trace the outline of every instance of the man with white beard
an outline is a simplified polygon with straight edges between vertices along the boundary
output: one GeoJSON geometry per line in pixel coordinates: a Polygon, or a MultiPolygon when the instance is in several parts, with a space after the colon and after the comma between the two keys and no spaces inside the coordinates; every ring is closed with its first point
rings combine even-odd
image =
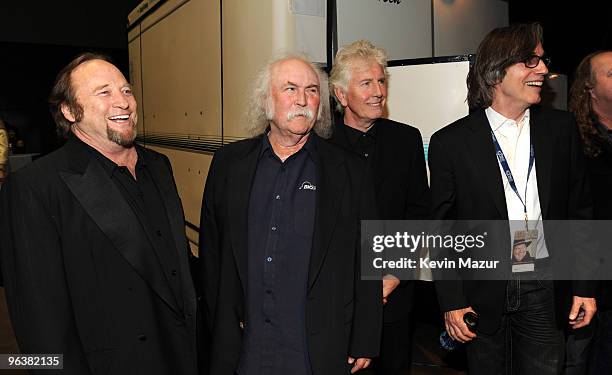
{"type": "Polygon", "coordinates": [[[206,182],[200,225],[200,251],[206,316],[211,336],[210,375],[292,374],[296,375],[353,373],[368,366],[372,357],[378,354],[382,317],[381,281],[362,281],[359,272],[359,219],[373,217],[375,210],[372,184],[359,157],[346,152],[322,139],[330,134],[329,99],[325,74],[302,58],[288,57],[271,62],[260,73],[256,81],[247,124],[254,137],[228,145],[215,154],[206,182]]]}

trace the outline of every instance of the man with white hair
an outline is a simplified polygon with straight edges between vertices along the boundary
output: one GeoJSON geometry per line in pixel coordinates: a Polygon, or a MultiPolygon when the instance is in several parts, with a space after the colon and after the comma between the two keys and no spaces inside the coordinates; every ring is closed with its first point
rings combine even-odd
{"type": "MultiPolygon", "coordinates": [[[[384,50],[365,40],[360,40],[343,47],[336,56],[330,79],[338,109],[343,118],[335,128],[330,141],[362,157],[373,174],[377,207],[382,220],[416,220],[428,218],[429,209],[429,197],[423,146],[419,130],[411,126],[382,118],[387,98],[387,56],[384,50]]],[[[389,275],[383,279],[384,319],[380,359],[376,364],[377,374],[394,375],[409,371],[411,363],[411,316],[415,283],[411,281],[401,281],[389,275]]]]}
{"type": "Polygon", "coordinates": [[[214,155],[208,176],[203,199],[200,239],[200,251],[205,299],[204,310],[210,331],[210,374],[234,375],[272,374],[285,375],[353,373],[368,366],[371,358],[378,354],[382,315],[382,299],[380,281],[361,281],[359,246],[360,219],[374,216],[373,191],[360,159],[325,141],[330,129],[327,80],[321,71],[302,58],[290,57],[270,62],[257,79],[247,122],[254,137],[228,145],[214,155]]]}

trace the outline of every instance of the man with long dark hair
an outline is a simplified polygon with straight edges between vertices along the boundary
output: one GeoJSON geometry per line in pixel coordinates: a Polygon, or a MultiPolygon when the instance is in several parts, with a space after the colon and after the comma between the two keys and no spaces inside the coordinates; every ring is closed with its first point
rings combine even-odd
{"type": "Polygon", "coordinates": [[[454,339],[467,343],[468,365],[471,374],[557,374],[562,370],[564,349],[563,332],[568,323],[576,328],[588,325],[596,309],[592,284],[587,282],[573,282],[571,286],[552,280],[552,268],[559,242],[548,230],[544,233],[544,222],[548,220],[589,219],[593,215],[579,135],[573,116],[565,112],[537,107],[549,64],[542,45],[542,30],[540,24],[522,24],[495,29],[486,36],[479,46],[476,58],[467,79],[470,114],[435,133],[431,138],[429,153],[433,215],[435,219],[480,220],[501,220],[509,222],[509,230],[504,230],[502,246],[491,251],[498,251],[502,267],[509,277],[501,281],[484,280],[477,269],[466,279],[460,274],[452,280],[436,281],[436,287],[447,330],[454,339]],[[528,266],[513,264],[511,257],[512,238],[533,239],[534,260],[528,266]],[[463,319],[465,314],[470,312],[478,315],[477,332],[470,331],[463,319]]]}
{"type": "MultiPolygon", "coordinates": [[[[569,108],[575,115],[583,140],[594,205],[594,220],[612,220],[612,157],[612,50],[594,52],[583,59],[576,70],[570,93],[569,108]]],[[[568,366],[583,368],[587,366],[592,374],[605,374],[612,373],[612,310],[612,281],[602,281],[598,301],[598,320],[592,350],[593,355],[590,359],[586,347],[590,343],[588,331],[574,337],[568,344],[568,366]]],[[[573,370],[567,369],[568,374],[573,370]]]]}

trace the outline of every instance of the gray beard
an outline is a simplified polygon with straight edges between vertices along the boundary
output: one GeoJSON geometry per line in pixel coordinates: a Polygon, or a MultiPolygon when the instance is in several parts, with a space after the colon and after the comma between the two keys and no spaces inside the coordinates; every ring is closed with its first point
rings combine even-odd
{"type": "Polygon", "coordinates": [[[124,136],[119,132],[114,130],[107,126],[107,138],[111,141],[123,147],[128,148],[132,146],[137,134],[137,129],[135,124],[132,125],[132,131],[130,136],[124,136]]]}

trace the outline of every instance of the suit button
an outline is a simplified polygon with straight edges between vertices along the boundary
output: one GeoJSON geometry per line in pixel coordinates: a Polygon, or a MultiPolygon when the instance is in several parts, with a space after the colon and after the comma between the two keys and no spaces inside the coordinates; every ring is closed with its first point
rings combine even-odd
{"type": "Polygon", "coordinates": [[[156,234],[160,237],[162,236],[162,232],[160,230],[156,230],[156,234]]]}
{"type": "Polygon", "coordinates": [[[265,320],[266,323],[271,323],[271,320],[267,318],[265,320]]]}
{"type": "Polygon", "coordinates": [[[142,334],[138,336],[138,340],[141,341],[146,341],[147,339],[147,337],[143,334],[142,334]]]}
{"type": "Polygon", "coordinates": [[[175,276],[177,275],[177,271],[176,270],[172,270],[171,273],[174,277],[175,276]]]}

